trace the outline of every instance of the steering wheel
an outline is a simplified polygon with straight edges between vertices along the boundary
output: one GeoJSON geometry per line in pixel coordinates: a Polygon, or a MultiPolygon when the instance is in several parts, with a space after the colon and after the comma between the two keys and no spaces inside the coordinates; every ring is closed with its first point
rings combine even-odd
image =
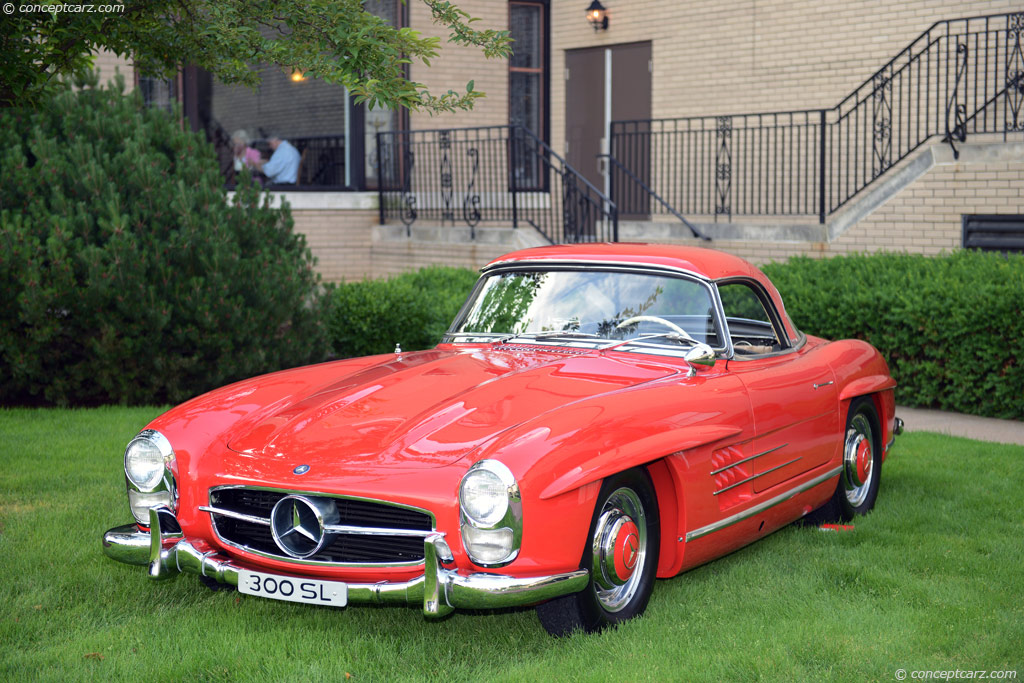
{"type": "Polygon", "coordinates": [[[624,320],[616,325],[616,330],[638,322],[651,322],[658,323],[670,328],[677,334],[685,339],[690,341],[696,344],[698,342],[684,330],[673,323],[660,317],[647,315],[639,315],[624,320]]]}

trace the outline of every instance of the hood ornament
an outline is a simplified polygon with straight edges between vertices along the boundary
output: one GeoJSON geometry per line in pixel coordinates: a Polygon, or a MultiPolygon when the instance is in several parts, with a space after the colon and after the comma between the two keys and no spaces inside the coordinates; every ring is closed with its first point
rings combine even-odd
{"type": "Polygon", "coordinates": [[[306,473],[310,470],[310,466],[307,464],[303,464],[298,466],[293,469],[293,473],[297,475],[302,475],[306,473]]]}

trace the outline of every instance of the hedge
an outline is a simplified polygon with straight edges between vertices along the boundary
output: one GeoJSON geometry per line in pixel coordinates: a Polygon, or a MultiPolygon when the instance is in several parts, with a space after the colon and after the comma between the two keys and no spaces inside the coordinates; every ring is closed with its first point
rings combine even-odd
{"type": "MultiPolygon", "coordinates": [[[[788,312],[797,326],[806,333],[831,339],[858,338],[868,341],[882,352],[899,384],[896,394],[900,404],[1003,418],[1024,419],[1024,256],[962,251],[937,257],[892,253],[843,256],[822,260],[800,257],[763,267],[783,295],[788,312]]],[[[331,325],[336,354],[349,356],[391,352],[397,342],[406,350],[429,348],[439,340],[472,287],[477,274],[465,269],[432,268],[386,280],[352,283],[339,287],[331,325]]]]}
{"type": "Polygon", "coordinates": [[[438,343],[467,297],[478,276],[476,272],[467,269],[437,266],[403,274],[389,279],[361,281],[339,285],[335,293],[335,304],[329,325],[334,351],[341,358],[392,352],[397,344],[407,351],[431,348],[438,343]]]}
{"type": "Polygon", "coordinates": [[[959,251],[935,258],[899,253],[842,256],[821,260],[798,256],[783,264],[769,264],[763,268],[782,294],[787,310],[797,327],[805,332],[831,339],[856,338],[868,341],[883,353],[898,384],[895,397],[900,404],[994,417],[1023,419],[1024,411],[1024,254],[1004,254],[973,251],[959,251]]]}

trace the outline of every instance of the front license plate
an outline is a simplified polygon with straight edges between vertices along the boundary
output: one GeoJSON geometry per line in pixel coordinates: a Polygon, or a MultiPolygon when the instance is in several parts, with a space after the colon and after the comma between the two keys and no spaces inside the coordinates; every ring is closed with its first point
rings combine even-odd
{"type": "Polygon", "coordinates": [[[347,603],[348,588],[346,583],[303,578],[292,577],[240,570],[238,588],[241,593],[272,599],[312,604],[344,607],[347,603]]]}

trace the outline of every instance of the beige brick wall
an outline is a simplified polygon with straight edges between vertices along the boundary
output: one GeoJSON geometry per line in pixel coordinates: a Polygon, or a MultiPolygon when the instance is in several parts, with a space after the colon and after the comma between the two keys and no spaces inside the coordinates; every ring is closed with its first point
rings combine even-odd
{"type": "Polygon", "coordinates": [[[317,268],[326,281],[333,282],[359,280],[375,275],[370,257],[372,226],[378,223],[377,210],[300,210],[292,209],[295,231],[304,234],[308,245],[317,259],[317,268]]]}
{"type": "Polygon", "coordinates": [[[94,65],[100,72],[100,82],[104,83],[114,78],[115,74],[119,73],[124,77],[126,86],[126,92],[130,92],[134,87],[134,68],[130,59],[119,57],[110,51],[102,50],[96,54],[94,65]]]}
{"type": "MultiPolygon", "coordinates": [[[[438,36],[443,39],[438,58],[432,60],[429,67],[417,62],[410,66],[410,78],[427,86],[434,95],[441,95],[450,89],[464,94],[468,81],[473,80],[475,90],[486,93],[486,97],[477,101],[473,111],[431,116],[422,112],[410,112],[410,125],[413,129],[497,125],[508,124],[508,61],[497,59],[486,60],[478,48],[455,45],[447,42],[447,31],[433,24],[428,8],[420,2],[409,1],[410,26],[426,36],[438,36]]],[[[473,27],[503,30],[508,28],[508,4],[502,0],[459,0],[456,4],[472,16],[480,19],[473,27]]]]}

